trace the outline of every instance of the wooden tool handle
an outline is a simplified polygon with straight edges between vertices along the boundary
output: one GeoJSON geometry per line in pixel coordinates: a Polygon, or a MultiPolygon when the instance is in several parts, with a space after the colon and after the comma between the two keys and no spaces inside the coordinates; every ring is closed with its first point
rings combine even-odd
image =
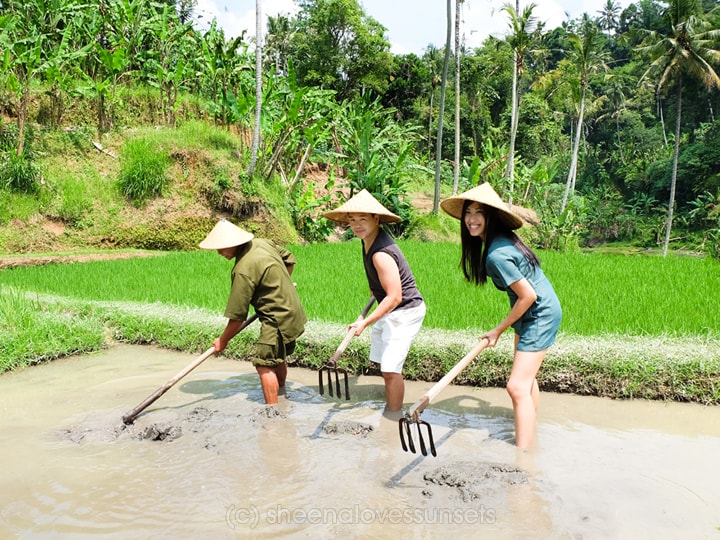
{"type": "Polygon", "coordinates": [[[157,400],[181,379],[203,362],[215,352],[214,347],[211,347],[184,369],[149,396],[137,406],[126,414],[122,418],[124,424],[132,424],[135,418],[146,408],[157,400]]]}
{"type": "MultiPolygon", "coordinates": [[[[351,328],[347,332],[345,337],[327,363],[334,365],[343,353],[355,334],[355,330],[351,328]]],[[[362,321],[367,315],[375,301],[374,296],[371,296],[361,313],[356,320],[355,323],[362,321]]]]}
{"type": "Polygon", "coordinates": [[[416,421],[419,419],[419,415],[426,406],[430,404],[435,397],[458,376],[460,372],[464,369],[488,346],[489,342],[486,338],[484,338],[444,376],[417,402],[408,410],[407,416],[416,421]]]}
{"type": "MultiPolygon", "coordinates": [[[[211,347],[189,365],[171,379],[164,384],[137,406],[122,417],[123,423],[127,425],[132,424],[135,418],[146,408],[153,403],[165,393],[180,380],[208,358],[215,353],[215,348],[211,347]]],[[[238,331],[238,333],[244,329],[258,318],[258,314],[254,313],[250,318],[246,319],[238,331]]]]}

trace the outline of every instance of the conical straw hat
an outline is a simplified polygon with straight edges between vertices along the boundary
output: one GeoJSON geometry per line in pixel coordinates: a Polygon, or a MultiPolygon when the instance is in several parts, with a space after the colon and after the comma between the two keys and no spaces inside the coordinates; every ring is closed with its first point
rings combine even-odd
{"type": "Polygon", "coordinates": [[[337,222],[348,223],[348,214],[353,213],[366,213],[378,215],[380,223],[393,223],[401,221],[401,218],[388,210],[378,201],[367,190],[363,189],[335,210],[327,212],[323,214],[326,218],[337,222]]]}
{"type": "Polygon", "coordinates": [[[199,247],[205,249],[224,249],[244,244],[250,241],[254,238],[253,234],[244,230],[228,221],[224,219],[221,219],[203,241],[200,242],[199,247]]]}
{"type": "Polygon", "coordinates": [[[461,194],[447,198],[440,203],[441,208],[449,215],[458,219],[462,219],[463,204],[468,200],[497,209],[500,217],[506,225],[512,229],[517,229],[522,226],[523,220],[516,214],[508,209],[508,205],[505,204],[489,183],[486,182],[461,194]]]}

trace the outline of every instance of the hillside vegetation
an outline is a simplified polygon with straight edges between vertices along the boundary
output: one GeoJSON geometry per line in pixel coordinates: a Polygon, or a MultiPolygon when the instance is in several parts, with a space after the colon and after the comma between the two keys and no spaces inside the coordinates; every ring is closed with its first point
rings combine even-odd
{"type": "Polygon", "coordinates": [[[720,14],[717,0],[642,1],[622,9],[612,1],[601,11],[550,29],[537,20],[532,3],[519,13],[507,5],[508,28],[504,37],[491,36],[477,49],[429,46],[423,55],[392,55],[383,27],[365,14],[358,0],[315,0],[299,2],[297,15],[268,17],[266,36],[227,38],[214,20],[201,30],[191,17],[194,4],[183,0],[101,0],[95,10],[79,0],[68,0],[49,7],[44,0],[4,0],[0,6],[0,49],[4,52],[0,83],[0,249],[11,252],[80,245],[165,249],[193,243],[188,231],[205,228],[215,213],[232,216],[275,237],[321,242],[338,233],[317,214],[350,192],[366,188],[403,219],[394,234],[432,239],[447,228],[441,217],[419,219],[412,206],[416,191],[433,200],[487,179],[506,200],[534,210],[540,219],[530,241],[535,247],[564,250],[612,243],[641,249],[688,250],[720,257],[720,123],[713,112],[719,110],[720,14]]]}

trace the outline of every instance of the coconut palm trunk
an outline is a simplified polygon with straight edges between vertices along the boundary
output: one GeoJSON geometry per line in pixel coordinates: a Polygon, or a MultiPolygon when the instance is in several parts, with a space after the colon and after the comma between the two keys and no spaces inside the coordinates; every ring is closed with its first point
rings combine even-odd
{"type": "Polygon", "coordinates": [[[584,117],[585,99],[586,87],[583,83],[581,92],[580,109],[575,132],[571,162],[562,203],[561,212],[565,210],[570,193],[574,192],[577,172],[580,139],[581,139],[582,128],[584,117]]]}
{"type": "Polygon", "coordinates": [[[676,193],[677,175],[679,151],[679,146],[681,130],[682,94],[682,74],[678,74],[678,82],[677,107],[673,161],[667,219],[665,236],[662,253],[664,258],[667,255],[671,234],[675,200],[676,193]]]}
{"type": "Polygon", "coordinates": [[[256,82],[256,101],[255,122],[248,173],[250,175],[254,174],[257,161],[257,156],[260,144],[261,132],[262,92],[262,55],[263,51],[262,44],[262,0],[256,0],[256,82]]]}
{"type": "Polygon", "coordinates": [[[434,194],[433,213],[437,215],[439,210],[440,192],[440,179],[442,148],[442,142],[443,122],[449,60],[451,44],[452,26],[452,0],[447,0],[447,23],[446,40],[441,87],[438,122],[436,146],[435,159],[435,185],[434,194]]]}
{"type": "Polygon", "coordinates": [[[460,47],[460,5],[463,0],[456,0],[455,7],[455,87],[455,146],[454,173],[452,195],[457,194],[458,189],[460,165],[460,66],[461,62],[460,47]]]}

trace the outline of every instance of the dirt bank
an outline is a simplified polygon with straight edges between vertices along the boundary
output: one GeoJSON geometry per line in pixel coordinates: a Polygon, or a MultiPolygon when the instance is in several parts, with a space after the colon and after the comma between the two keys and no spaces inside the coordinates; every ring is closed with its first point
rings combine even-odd
{"type": "Polygon", "coordinates": [[[37,256],[31,255],[5,256],[0,256],[0,270],[7,268],[26,266],[41,266],[49,264],[64,263],[78,263],[103,260],[112,260],[125,259],[137,257],[145,257],[160,256],[164,253],[154,252],[131,252],[113,251],[102,253],[89,253],[46,255],[37,256]]]}

